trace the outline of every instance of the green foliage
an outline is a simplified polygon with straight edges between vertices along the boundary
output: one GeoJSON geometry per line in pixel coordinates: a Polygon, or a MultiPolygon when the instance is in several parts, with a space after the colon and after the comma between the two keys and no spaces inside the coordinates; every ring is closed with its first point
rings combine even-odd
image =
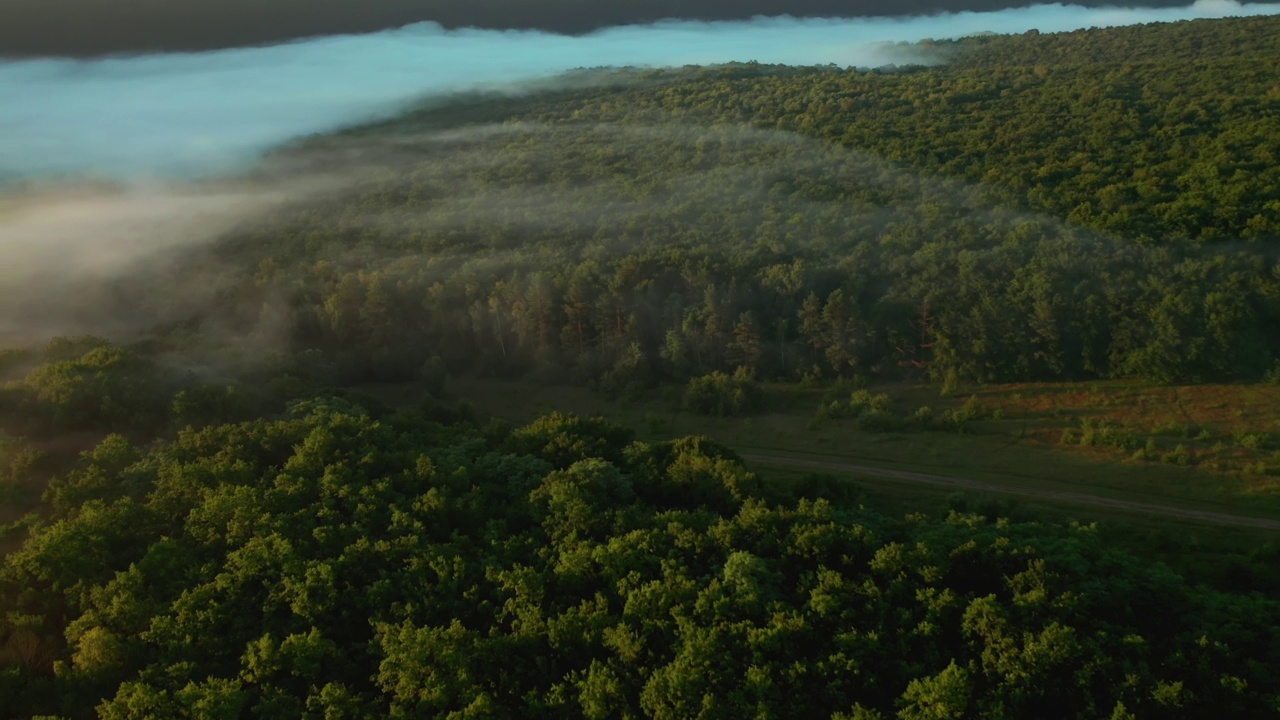
{"type": "Polygon", "coordinates": [[[109,340],[95,336],[85,335],[81,336],[59,336],[52,339],[46,344],[42,354],[43,360],[46,364],[77,360],[94,350],[101,348],[108,348],[113,345],[109,340]]]}
{"type": "Polygon", "coordinates": [[[961,407],[946,411],[941,418],[945,427],[954,432],[961,433],[970,432],[972,423],[992,417],[992,413],[987,410],[975,396],[971,396],[961,407]]]}
{"type": "Polygon", "coordinates": [[[952,661],[943,671],[934,677],[912,680],[903,695],[904,706],[897,716],[902,720],[961,720],[968,716],[967,709],[970,701],[971,687],[970,680],[967,672],[952,661]]]}
{"type": "Polygon", "coordinates": [[[847,384],[839,383],[826,393],[819,405],[817,415],[818,419],[861,418],[874,413],[879,419],[871,421],[874,424],[892,416],[890,409],[893,402],[891,395],[882,393],[873,395],[865,389],[853,390],[845,399],[838,396],[847,390],[847,384]]]}
{"type": "Polygon", "coordinates": [[[204,427],[143,449],[112,437],[86,456],[75,478],[61,484],[57,513],[0,566],[0,685],[9,714],[98,717],[691,717],[711,707],[727,716],[886,718],[1043,717],[1093,718],[1105,714],[1262,717],[1279,700],[1275,635],[1280,603],[1260,595],[1232,596],[1187,586],[1168,571],[1117,553],[1086,528],[1017,522],[959,511],[897,523],[864,509],[845,483],[814,476],[771,498],[731,453],[701,437],[648,446],[603,423],[557,414],[512,431],[399,419],[392,425],[345,401],[319,398],[279,420],[204,427]]]}
{"type": "Polygon", "coordinates": [[[1155,437],[1148,437],[1145,444],[1142,449],[1135,451],[1132,459],[1139,460],[1153,461],[1159,459],[1159,446],[1155,437]]]}
{"type": "Polygon", "coordinates": [[[154,427],[164,421],[166,414],[164,406],[165,388],[157,383],[157,370],[150,361],[131,351],[95,340],[91,342],[80,338],[73,338],[64,342],[54,341],[46,353],[47,362],[27,374],[24,384],[31,397],[34,410],[54,429],[82,429],[96,427],[154,427]],[[70,357],[88,347],[82,355],[70,357]]]}
{"type": "Polygon", "coordinates": [[[1180,443],[1170,452],[1165,454],[1161,457],[1162,461],[1169,464],[1184,465],[1188,465],[1193,464],[1194,460],[1192,452],[1186,445],[1180,443]]]}
{"type": "Polygon", "coordinates": [[[871,409],[858,415],[858,427],[862,430],[868,432],[889,432],[899,429],[902,425],[900,418],[888,411],[871,409]]]}
{"type": "Polygon", "coordinates": [[[690,410],[703,415],[722,416],[745,415],[759,410],[763,404],[763,391],[759,384],[745,367],[740,367],[731,375],[718,371],[690,380],[686,390],[685,403],[690,410]]]}
{"type": "Polygon", "coordinates": [[[959,390],[960,382],[959,373],[956,368],[947,368],[943,376],[943,380],[940,392],[942,397],[950,397],[955,395],[959,390]]]}
{"type": "MultiPolygon", "coordinates": [[[[1080,421],[1080,431],[1078,444],[1089,447],[1113,447],[1132,451],[1138,447],[1138,440],[1136,435],[1112,423],[1105,421],[1099,421],[1092,418],[1085,418],[1080,421]]],[[[1149,439],[1148,446],[1152,445],[1149,439]]]]}
{"type": "Polygon", "coordinates": [[[231,422],[251,418],[260,414],[266,409],[265,399],[252,390],[238,384],[220,385],[205,384],[179,391],[174,397],[170,407],[173,421],[180,425],[193,425],[198,426],[231,422]]]}
{"type": "Polygon", "coordinates": [[[1269,435],[1265,433],[1249,432],[1241,430],[1236,432],[1233,436],[1236,443],[1242,448],[1249,450],[1259,450],[1270,446],[1270,439],[1269,435]]]}
{"type": "Polygon", "coordinates": [[[31,446],[29,442],[0,431],[0,506],[21,507],[31,504],[34,495],[38,495],[41,482],[47,478],[49,469],[49,459],[47,454],[31,446]]]}
{"type": "Polygon", "coordinates": [[[1277,361],[1267,373],[1263,376],[1263,383],[1272,386],[1280,386],[1280,361],[1277,361]]]}
{"type": "Polygon", "coordinates": [[[146,479],[135,477],[128,470],[139,458],[141,453],[122,435],[110,435],[102,440],[96,447],[81,454],[81,465],[70,472],[51,481],[44,495],[44,501],[57,512],[68,513],[92,500],[112,501],[128,494],[136,494],[145,488],[146,479]]]}
{"type": "Polygon", "coordinates": [[[631,441],[633,434],[629,429],[611,424],[601,418],[583,418],[579,416],[557,412],[539,418],[530,424],[511,433],[508,444],[512,451],[520,454],[535,455],[546,459],[557,467],[567,468],[579,459],[590,458],[601,458],[612,461],[620,460],[621,456],[618,448],[631,441]]]}

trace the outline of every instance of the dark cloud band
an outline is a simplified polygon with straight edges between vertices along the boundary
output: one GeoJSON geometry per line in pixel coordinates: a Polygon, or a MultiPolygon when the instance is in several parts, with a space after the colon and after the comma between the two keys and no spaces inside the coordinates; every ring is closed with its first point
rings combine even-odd
{"type": "MultiPolygon", "coordinates": [[[[204,50],[272,43],[311,36],[371,32],[416,22],[435,21],[447,28],[535,29],[575,35],[608,26],[651,22],[668,18],[692,20],[739,20],[757,16],[844,17],[911,16],[944,12],[989,11],[1036,4],[1014,0],[472,0],[109,0],[0,0],[0,56],[14,57],[56,55],[81,57],[117,53],[204,50]]],[[[1126,7],[1169,7],[1187,4],[1178,0],[1126,0],[1126,7]]],[[[1075,4],[1094,7],[1121,5],[1111,0],[1078,0],[1075,4]]]]}

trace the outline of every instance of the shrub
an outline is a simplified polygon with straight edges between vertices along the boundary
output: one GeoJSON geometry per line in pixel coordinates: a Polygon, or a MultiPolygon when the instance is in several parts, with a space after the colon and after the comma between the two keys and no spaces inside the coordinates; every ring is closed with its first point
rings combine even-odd
{"type": "Polygon", "coordinates": [[[1079,444],[1091,447],[1112,447],[1130,450],[1136,449],[1139,445],[1136,436],[1120,427],[1116,426],[1105,421],[1095,421],[1089,417],[1081,420],[1079,444]]]}
{"type": "Polygon", "coordinates": [[[952,411],[954,419],[961,421],[971,421],[984,419],[987,415],[987,412],[976,396],[970,396],[963,406],[957,410],[952,411]]]}
{"type": "Polygon", "coordinates": [[[944,376],[943,382],[940,393],[944,397],[950,397],[954,395],[959,391],[960,381],[958,372],[953,369],[949,369],[944,376]]]}
{"type": "Polygon", "coordinates": [[[686,405],[692,411],[704,415],[721,416],[740,415],[758,410],[762,406],[763,392],[747,368],[739,367],[732,376],[719,371],[690,380],[686,392],[686,405]]]}
{"type": "Polygon", "coordinates": [[[1278,360],[1268,372],[1263,376],[1263,383],[1270,386],[1280,386],[1280,360],[1278,360]]]}
{"type": "Polygon", "coordinates": [[[849,386],[849,381],[843,381],[835,386],[832,390],[825,394],[816,414],[820,419],[843,418],[857,418],[868,412],[889,413],[893,401],[891,396],[883,393],[873,395],[865,389],[857,389],[848,394],[846,399],[842,399],[836,392],[849,386]]]}
{"type": "Polygon", "coordinates": [[[1087,418],[1081,421],[1081,434],[1079,444],[1091,447],[1097,445],[1097,432],[1092,420],[1087,418]]]}
{"type": "Polygon", "coordinates": [[[1144,446],[1133,453],[1131,457],[1135,460],[1152,461],[1160,459],[1158,444],[1156,438],[1149,435],[1144,446]]]}
{"type": "Polygon", "coordinates": [[[858,390],[851,394],[849,401],[849,406],[856,415],[871,411],[880,412],[888,411],[892,401],[889,395],[883,394],[872,395],[866,390],[858,390]]]}
{"type": "Polygon", "coordinates": [[[861,415],[858,420],[859,429],[869,432],[889,432],[898,429],[901,423],[897,417],[889,412],[881,410],[869,410],[861,415]]]}
{"type": "Polygon", "coordinates": [[[975,396],[971,396],[962,407],[945,412],[943,419],[953,432],[967,432],[969,423],[988,417],[988,413],[975,396]]]}
{"type": "Polygon", "coordinates": [[[822,383],[822,368],[815,364],[810,369],[801,371],[800,376],[800,381],[801,387],[807,388],[816,387],[822,383]]]}
{"type": "Polygon", "coordinates": [[[1163,457],[1164,462],[1169,464],[1184,465],[1190,465],[1192,460],[1191,451],[1183,444],[1178,444],[1172,452],[1166,453],[1163,457]]]}
{"type": "Polygon", "coordinates": [[[1251,433],[1241,430],[1234,432],[1234,438],[1236,442],[1240,447],[1251,450],[1257,450],[1261,449],[1267,445],[1268,437],[1265,433],[1251,433]]]}

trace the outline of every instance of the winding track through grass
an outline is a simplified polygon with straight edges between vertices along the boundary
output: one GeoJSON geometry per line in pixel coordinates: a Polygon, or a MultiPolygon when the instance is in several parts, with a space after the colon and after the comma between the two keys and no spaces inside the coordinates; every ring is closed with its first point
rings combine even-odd
{"type": "Polygon", "coordinates": [[[1192,520],[1214,524],[1274,530],[1280,530],[1280,520],[1188,509],[1159,504],[1131,501],[1075,492],[1028,488],[978,481],[965,478],[830,461],[750,453],[744,453],[740,455],[746,462],[778,467],[801,468],[880,478],[886,478],[973,491],[1007,494],[1052,501],[1192,520]]]}

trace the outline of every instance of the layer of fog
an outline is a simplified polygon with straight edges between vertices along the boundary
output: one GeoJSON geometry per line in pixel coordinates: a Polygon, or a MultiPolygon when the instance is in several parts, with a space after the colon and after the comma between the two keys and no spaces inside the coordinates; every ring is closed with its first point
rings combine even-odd
{"type": "MultiPolygon", "coordinates": [[[[672,18],[694,21],[734,21],[760,16],[833,17],[892,17],[957,12],[988,12],[1027,4],[1026,0],[734,0],[465,0],[136,0],[3,0],[0,4],[0,57],[95,56],[123,53],[201,51],[278,43],[307,37],[374,32],[421,22],[437,22],[445,27],[531,30],[578,34],[615,26],[651,23],[672,18]]],[[[1161,7],[1185,5],[1189,0],[1125,0],[1128,6],[1161,7]]],[[[1114,5],[1114,0],[1072,0],[1077,4],[1095,7],[1114,5]]]]}
{"type": "Polygon", "coordinates": [[[158,322],[175,321],[206,305],[217,290],[207,277],[187,267],[157,311],[142,317],[124,308],[123,296],[141,288],[124,280],[147,270],[138,283],[152,283],[193,249],[207,245],[242,223],[251,222],[282,201],[300,196],[312,182],[305,181],[295,186],[251,186],[217,187],[188,184],[152,184],[113,188],[91,187],[15,194],[0,200],[0,305],[0,347],[37,342],[52,335],[90,333],[102,336],[128,336],[158,322]]]}
{"type": "Polygon", "coordinates": [[[212,271],[171,278],[174,292],[162,317],[131,317],[116,311],[132,277],[144,269],[155,278],[187,249],[205,246],[230,230],[286,202],[352,178],[312,177],[241,182],[233,179],[270,148],[299,137],[394,114],[422,100],[480,86],[516,92],[571,68],[610,65],[662,66],[756,60],[765,63],[865,65],[904,61],[892,43],[983,32],[1049,31],[1185,18],[1275,12],[1277,7],[1212,0],[1181,9],[1094,10],[1057,5],[988,13],[970,13],[900,20],[761,20],[750,23],[674,23],[612,29],[579,38],[530,32],[446,31],[429,24],[365,36],[328,38],[266,48],[90,61],[25,61],[0,64],[0,185],[18,180],[26,187],[0,196],[0,297],[0,345],[65,332],[132,333],[150,323],[173,320],[213,299],[212,271]],[[84,178],[105,179],[106,190],[84,178]],[[81,189],[66,191],[68,179],[81,189]]]}
{"type": "Polygon", "coordinates": [[[986,189],[943,178],[925,177],[874,156],[787,132],[737,127],[594,125],[586,128],[522,123],[393,136],[365,135],[329,140],[311,156],[326,172],[270,172],[248,181],[175,183],[30,193],[0,206],[8,265],[0,275],[0,348],[38,343],[54,335],[92,334],[125,341],[195,319],[200,345],[241,356],[265,356],[284,347],[289,331],[287,300],[272,296],[257,315],[268,323],[251,331],[229,318],[245,309],[234,307],[260,290],[258,272],[264,262],[294,283],[318,261],[374,272],[402,263],[443,280],[540,269],[539,255],[552,246],[572,257],[606,263],[655,244],[686,244],[693,239],[660,230],[675,207],[691,218],[721,217],[715,226],[754,235],[837,213],[852,242],[864,240],[877,228],[943,201],[949,211],[985,224],[1007,225],[1028,219],[1027,213],[994,206],[986,189]],[[882,199],[875,202],[819,201],[779,194],[780,186],[820,178],[838,178],[844,187],[870,189],[882,199]],[[670,169],[654,169],[654,146],[673,161],[670,169]],[[231,254],[217,251],[217,239],[239,237],[231,254]],[[284,257],[298,254],[299,243],[305,243],[303,266],[292,267],[284,257]],[[575,153],[611,160],[607,165],[584,164],[575,153]],[[434,245],[429,262],[423,254],[423,243],[434,245]],[[541,178],[525,173],[528,168],[542,169],[541,178]],[[359,247],[346,244],[349,237],[361,237],[359,247]]]}
{"type": "Polygon", "coordinates": [[[292,138],[390,115],[425,97],[479,86],[510,87],[575,68],[619,65],[662,66],[750,61],[803,65],[826,64],[872,66],[912,60],[895,53],[892,43],[963,36],[979,32],[1060,31],[1158,21],[1280,12],[1280,5],[1240,4],[1233,0],[1202,0],[1183,8],[1095,9],[1064,5],[1044,5],[995,12],[946,14],[929,17],[833,20],[761,19],[750,22],[672,22],[610,29],[579,37],[533,32],[466,30],[448,32],[431,23],[375,34],[314,39],[272,47],[96,60],[41,60],[0,63],[0,179],[65,174],[186,177],[238,170],[267,148],[292,138]]]}

